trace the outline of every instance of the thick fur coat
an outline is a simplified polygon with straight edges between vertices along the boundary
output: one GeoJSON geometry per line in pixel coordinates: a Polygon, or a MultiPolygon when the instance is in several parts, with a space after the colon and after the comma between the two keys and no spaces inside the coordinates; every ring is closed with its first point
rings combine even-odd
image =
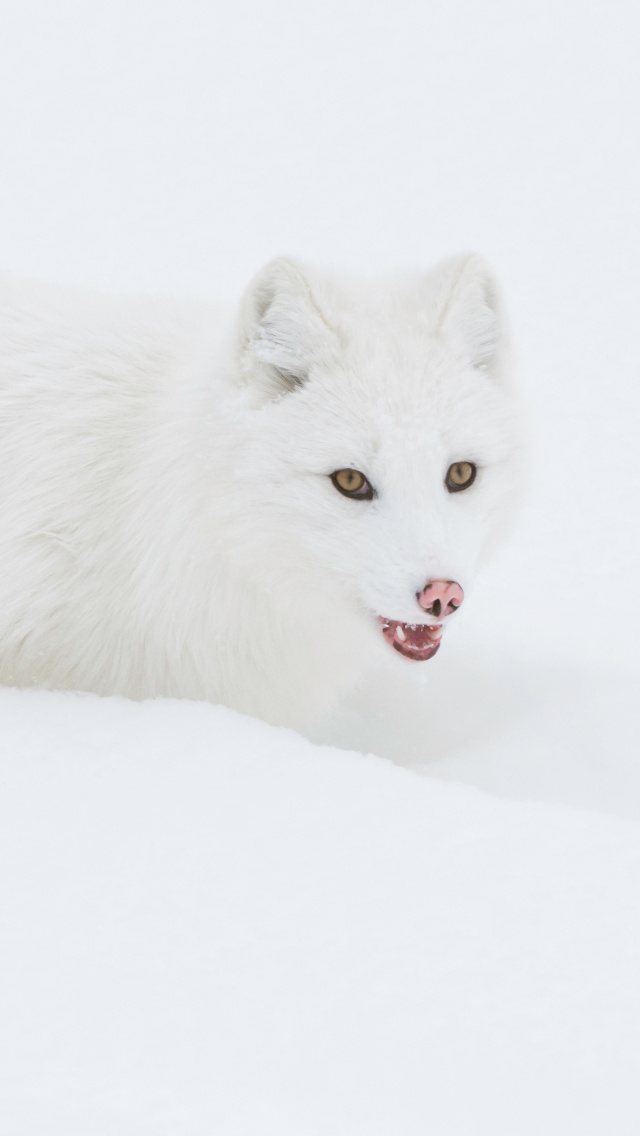
{"type": "Polygon", "coordinates": [[[387,647],[378,616],[413,624],[423,618],[415,598],[429,578],[456,580],[467,593],[477,566],[505,527],[518,481],[521,418],[512,385],[504,312],[495,280],[479,257],[448,261],[429,273],[366,286],[278,259],[258,274],[238,311],[225,316],[202,307],[112,299],[8,279],[0,284],[0,681],[5,684],[81,690],[139,698],[162,696],[213,700],[285,725],[304,726],[329,706],[387,647]],[[376,492],[372,500],[350,499],[337,490],[330,475],[341,469],[361,470],[376,492]],[[474,462],[478,474],[467,492],[448,493],[444,478],[452,462],[474,462]]]}

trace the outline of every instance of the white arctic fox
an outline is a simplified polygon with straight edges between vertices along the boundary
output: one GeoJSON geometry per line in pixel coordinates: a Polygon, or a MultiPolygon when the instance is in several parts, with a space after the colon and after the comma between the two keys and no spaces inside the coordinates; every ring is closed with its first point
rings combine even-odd
{"type": "Polygon", "coordinates": [[[484,261],[471,255],[444,263],[434,270],[368,286],[325,275],[288,260],[275,260],[256,277],[238,313],[226,318],[199,307],[184,308],[165,302],[120,301],[7,279],[0,286],[0,682],[140,697],[169,696],[218,701],[277,723],[305,727],[359,676],[378,653],[392,650],[416,664],[434,656],[444,627],[464,598],[477,564],[501,530],[517,480],[519,440],[517,400],[510,385],[507,335],[499,291],[484,261]]]}

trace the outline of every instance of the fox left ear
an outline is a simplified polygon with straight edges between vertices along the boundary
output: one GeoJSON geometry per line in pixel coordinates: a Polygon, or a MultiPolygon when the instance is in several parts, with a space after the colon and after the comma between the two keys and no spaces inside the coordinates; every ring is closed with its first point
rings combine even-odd
{"type": "Polygon", "coordinates": [[[461,343],[473,366],[496,377],[505,377],[510,359],[510,339],[506,315],[500,289],[490,268],[480,256],[472,254],[443,264],[436,272],[440,277],[437,289],[437,330],[461,343]]]}
{"type": "Polygon", "coordinates": [[[269,263],[257,275],[247,291],[242,308],[240,335],[241,368],[246,380],[273,399],[304,384],[313,363],[333,355],[337,344],[336,337],[321,312],[306,273],[295,261],[279,258],[269,263]]]}

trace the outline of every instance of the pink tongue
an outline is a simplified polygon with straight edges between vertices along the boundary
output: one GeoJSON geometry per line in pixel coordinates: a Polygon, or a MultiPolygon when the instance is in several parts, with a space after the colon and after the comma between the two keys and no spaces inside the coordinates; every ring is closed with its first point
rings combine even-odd
{"type": "Polygon", "coordinates": [[[441,627],[437,625],[432,626],[420,624],[414,626],[397,621],[380,619],[384,637],[398,652],[417,661],[423,661],[432,657],[438,650],[440,643],[441,627]]]}

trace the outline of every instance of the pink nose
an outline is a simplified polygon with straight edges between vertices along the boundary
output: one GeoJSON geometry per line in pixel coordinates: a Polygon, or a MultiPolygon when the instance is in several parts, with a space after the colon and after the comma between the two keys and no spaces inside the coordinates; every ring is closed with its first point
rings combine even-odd
{"type": "Polygon", "coordinates": [[[464,594],[462,588],[457,582],[444,580],[435,580],[428,583],[421,592],[416,594],[418,603],[422,610],[440,619],[454,613],[464,600],[464,594]]]}

